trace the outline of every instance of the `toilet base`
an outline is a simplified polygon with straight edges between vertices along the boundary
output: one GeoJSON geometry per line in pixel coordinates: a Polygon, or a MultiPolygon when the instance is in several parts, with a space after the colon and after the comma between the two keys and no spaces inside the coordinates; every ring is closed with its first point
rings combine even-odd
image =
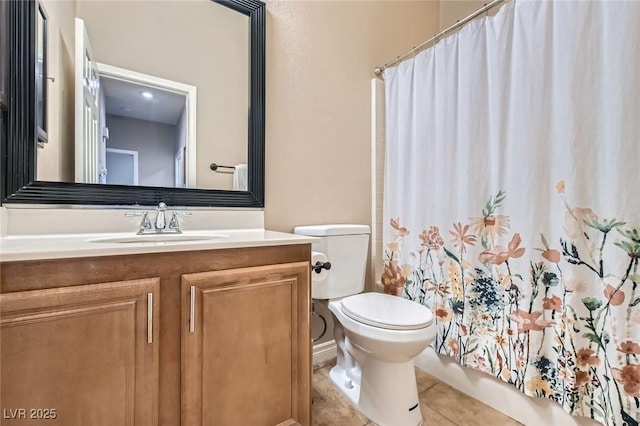
{"type": "Polygon", "coordinates": [[[391,363],[372,360],[368,360],[361,370],[361,374],[347,373],[343,367],[337,365],[330,370],[330,379],[335,388],[344,396],[355,409],[372,422],[380,426],[418,426],[422,424],[422,416],[418,399],[417,386],[413,361],[401,363],[391,363]],[[364,386],[364,393],[361,386],[364,386]]]}

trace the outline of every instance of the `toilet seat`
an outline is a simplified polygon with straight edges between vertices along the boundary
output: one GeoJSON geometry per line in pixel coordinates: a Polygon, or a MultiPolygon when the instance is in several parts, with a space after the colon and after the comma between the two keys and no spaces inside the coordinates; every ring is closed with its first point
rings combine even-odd
{"type": "Polygon", "coordinates": [[[433,323],[433,314],[429,309],[422,305],[403,298],[386,294],[370,292],[371,293],[363,293],[347,297],[341,300],[341,309],[345,315],[356,321],[375,327],[394,330],[414,330],[427,327],[433,323]]]}

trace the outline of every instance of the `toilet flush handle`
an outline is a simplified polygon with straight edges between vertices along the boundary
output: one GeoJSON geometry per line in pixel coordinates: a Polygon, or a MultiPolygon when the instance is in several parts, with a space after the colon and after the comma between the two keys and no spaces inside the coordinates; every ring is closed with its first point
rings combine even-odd
{"type": "Polygon", "coordinates": [[[311,265],[312,270],[319,274],[321,273],[322,269],[330,270],[331,268],[331,263],[327,261],[328,262],[323,262],[317,261],[316,263],[311,265]]]}

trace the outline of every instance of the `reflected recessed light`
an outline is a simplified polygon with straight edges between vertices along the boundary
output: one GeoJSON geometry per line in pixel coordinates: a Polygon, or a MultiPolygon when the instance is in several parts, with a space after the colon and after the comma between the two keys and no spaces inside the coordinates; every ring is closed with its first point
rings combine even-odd
{"type": "Polygon", "coordinates": [[[128,112],[126,113],[132,112],[132,109],[131,108],[123,107],[120,109],[124,112],[128,112]]]}
{"type": "Polygon", "coordinates": [[[145,91],[141,93],[142,96],[147,99],[152,99],[154,96],[151,92],[145,91]]]}

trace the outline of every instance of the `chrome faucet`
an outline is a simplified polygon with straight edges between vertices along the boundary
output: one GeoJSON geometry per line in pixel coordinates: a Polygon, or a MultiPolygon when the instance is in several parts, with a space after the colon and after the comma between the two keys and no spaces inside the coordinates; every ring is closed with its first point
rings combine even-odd
{"type": "Polygon", "coordinates": [[[172,217],[167,228],[166,224],[165,213],[167,209],[167,204],[161,201],[156,209],[157,211],[156,217],[153,227],[147,211],[139,212],[129,212],[125,213],[125,216],[137,216],[142,217],[137,235],[147,234],[177,233],[176,234],[182,233],[178,218],[180,216],[190,216],[191,212],[182,212],[172,211],[172,217]]]}

